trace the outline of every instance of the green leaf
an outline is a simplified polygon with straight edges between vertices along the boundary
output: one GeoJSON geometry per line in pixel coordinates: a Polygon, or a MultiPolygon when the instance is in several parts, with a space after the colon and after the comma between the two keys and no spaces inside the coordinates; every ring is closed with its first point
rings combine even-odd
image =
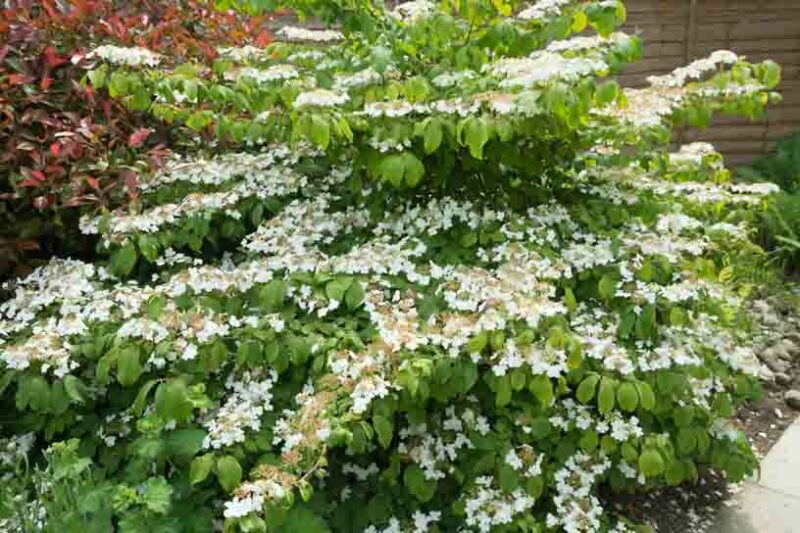
{"type": "Polygon", "coordinates": [[[470,153],[475,159],[483,159],[483,148],[489,139],[489,129],[487,121],[482,117],[471,117],[464,122],[464,143],[468,146],[470,153]]]}
{"type": "Polygon", "coordinates": [[[656,402],[655,396],[653,391],[651,387],[648,383],[644,382],[638,382],[637,387],[639,394],[639,398],[642,409],[649,411],[655,408],[656,402]]]}
{"type": "Polygon", "coordinates": [[[274,312],[280,310],[285,299],[287,290],[285,283],[281,280],[276,279],[269,282],[262,287],[259,292],[259,307],[266,312],[274,312]]]}
{"type": "Polygon", "coordinates": [[[664,470],[665,464],[661,455],[656,449],[645,449],[639,457],[638,464],[639,469],[645,476],[650,477],[659,476],[664,470]]]}
{"type": "Polygon", "coordinates": [[[332,280],[325,285],[325,292],[327,297],[332,300],[341,302],[345,297],[346,292],[353,282],[352,278],[346,277],[340,277],[332,280]]]}
{"type": "Polygon", "coordinates": [[[404,155],[405,159],[404,164],[404,182],[410,187],[415,187],[420,183],[425,172],[425,168],[423,164],[415,155],[410,152],[406,152],[404,155]]]}
{"type": "Polygon", "coordinates": [[[363,286],[358,280],[354,280],[345,294],[345,303],[350,310],[355,310],[365,301],[365,294],[363,286]]]}
{"type": "Polygon", "coordinates": [[[165,478],[159,477],[147,479],[141,486],[141,502],[151,512],[161,515],[166,515],[170,508],[170,502],[173,489],[171,485],[167,482],[165,478]]]}
{"type": "Polygon", "coordinates": [[[137,260],[137,253],[136,248],[133,243],[129,242],[115,251],[112,255],[110,261],[110,268],[113,274],[119,277],[123,277],[127,276],[132,272],[137,260]]]}
{"type": "Polygon", "coordinates": [[[433,497],[435,493],[437,484],[435,480],[429,480],[425,479],[423,471],[417,464],[412,464],[406,468],[403,477],[404,485],[412,496],[413,496],[419,501],[424,503],[430,501],[433,497]]]}
{"type": "Polygon", "coordinates": [[[286,341],[291,362],[295,365],[302,365],[307,361],[311,354],[311,347],[309,343],[305,338],[295,335],[289,335],[286,341]]]}
{"type": "Polygon", "coordinates": [[[392,51],[391,49],[385,46],[373,46],[371,52],[371,65],[378,73],[383,74],[391,61],[392,51]]]}
{"type": "Polygon", "coordinates": [[[141,255],[151,262],[155,262],[158,257],[158,242],[155,236],[147,234],[140,234],[138,237],[138,244],[141,255]]]}
{"type": "Polygon", "coordinates": [[[610,80],[597,87],[595,98],[599,106],[604,106],[613,102],[617,97],[620,90],[619,85],[615,80],[610,80]]]}
{"type": "Polygon", "coordinates": [[[153,320],[157,320],[160,319],[166,306],[167,302],[166,298],[162,295],[153,295],[147,302],[146,307],[146,311],[149,318],[153,320]]]}
{"type": "MultiPolygon", "coordinates": [[[[288,513],[283,523],[275,529],[275,533],[329,533],[331,531],[325,521],[307,507],[295,506],[288,513]]],[[[273,531],[272,525],[270,525],[270,533],[273,531]]]]}
{"type": "Polygon", "coordinates": [[[485,331],[480,331],[480,332],[472,336],[465,346],[467,351],[471,353],[479,353],[485,349],[488,344],[488,333],[485,331]]]}
{"type": "Polygon", "coordinates": [[[143,370],[140,358],[140,352],[138,347],[134,346],[129,346],[119,351],[117,357],[117,379],[120,384],[124,386],[130,386],[134,384],[141,375],[143,370]]]}
{"type": "Polygon", "coordinates": [[[109,95],[113,98],[117,98],[125,95],[128,88],[128,77],[122,72],[117,71],[111,74],[108,86],[109,95]]]}
{"type": "Polygon", "coordinates": [[[624,382],[619,387],[617,391],[617,401],[619,404],[621,409],[626,412],[634,412],[638,406],[639,400],[639,395],[635,385],[630,382],[624,382]]]}
{"type": "Polygon", "coordinates": [[[529,389],[543,406],[549,406],[553,396],[553,388],[552,383],[549,377],[545,375],[535,375],[530,380],[528,384],[529,389]]]}
{"type": "Polygon", "coordinates": [[[190,115],[186,121],[186,126],[193,130],[198,132],[206,128],[211,123],[213,116],[211,111],[207,110],[199,110],[201,111],[196,111],[190,115]]]}
{"type": "Polygon", "coordinates": [[[216,463],[217,471],[217,477],[222,488],[227,492],[229,492],[236,488],[240,483],[242,478],[242,469],[236,458],[231,455],[226,455],[219,458],[216,463]]]}
{"type": "Polygon", "coordinates": [[[598,395],[598,408],[601,413],[606,414],[610,413],[613,409],[615,404],[615,395],[614,384],[609,378],[603,378],[600,383],[598,395]]]}
{"type": "Polygon", "coordinates": [[[391,154],[382,159],[379,166],[379,173],[382,178],[396,187],[400,187],[402,185],[405,165],[405,159],[402,154],[391,154]]]}
{"type": "Polygon", "coordinates": [[[551,424],[547,416],[541,416],[533,419],[530,425],[531,432],[530,433],[533,438],[538,439],[543,439],[549,436],[551,432],[552,428],[551,424]]]}
{"type": "Polygon", "coordinates": [[[74,403],[81,404],[85,402],[86,387],[80,379],[70,374],[64,377],[64,384],[65,390],[68,396],[74,403]]]}
{"type": "Polygon", "coordinates": [[[501,490],[506,493],[511,493],[519,486],[520,476],[510,465],[503,463],[498,467],[498,484],[501,490]]]}
{"type": "Polygon", "coordinates": [[[598,290],[601,297],[607,300],[609,300],[613,298],[616,292],[618,280],[617,281],[616,277],[610,274],[603,275],[598,284],[598,290]]]}
{"type": "Polygon", "coordinates": [[[393,424],[391,420],[385,417],[376,414],[373,418],[373,425],[379,442],[384,449],[388,448],[391,443],[393,432],[393,424]]]}
{"type": "Polygon", "coordinates": [[[670,310],[669,317],[669,321],[670,325],[678,327],[683,327],[686,323],[686,314],[683,309],[678,307],[674,307],[670,310]]]}
{"type": "Polygon", "coordinates": [[[189,397],[189,392],[185,382],[181,379],[173,379],[159,385],[156,391],[155,400],[156,413],[164,420],[185,420],[190,416],[193,410],[193,404],[189,397]]]}
{"type": "Polygon", "coordinates": [[[511,401],[512,395],[512,389],[510,377],[506,375],[498,378],[495,387],[495,392],[496,396],[495,401],[497,407],[502,407],[506,405],[511,401]]]}
{"type": "Polygon", "coordinates": [[[570,314],[574,313],[577,307],[577,301],[573,291],[569,287],[565,288],[565,293],[564,298],[565,304],[570,314]]]}
{"type": "Polygon", "coordinates": [[[328,121],[325,117],[316,114],[311,116],[311,120],[309,133],[311,141],[321,149],[325,151],[328,147],[330,142],[330,125],[328,121]]]}
{"type": "Polygon", "coordinates": [[[697,444],[697,440],[695,430],[692,428],[680,428],[676,437],[677,449],[680,454],[687,455],[694,451],[697,444]]]}
{"type": "Polygon", "coordinates": [[[144,384],[140,389],[135,398],[131,408],[134,414],[141,415],[144,410],[147,399],[147,397],[154,386],[158,383],[158,379],[151,379],[144,384]]]}
{"type": "Polygon", "coordinates": [[[587,453],[593,453],[597,447],[599,443],[599,438],[598,433],[594,430],[591,429],[583,431],[579,440],[579,445],[582,450],[587,453]]]}
{"type": "Polygon", "coordinates": [[[599,381],[599,377],[593,374],[586,377],[579,385],[576,392],[576,397],[580,403],[587,404],[594,398],[597,385],[599,381]]]}
{"type": "Polygon", "coordinates": [[[441,122],[439,119],[431,119],[427,121],[424,132],[423,140],[424,150],[426,154],[430,154],[436,151],[441,144],[443,136],[443,130],[441,122]]]}
{"type": "Polygon", "coordinates": [[[87,73],[87,77],[93,88],[97,90],[104,87],[107,80],[107,68],[106,64],[92,70],[87,73]]]}
{"type": "Polygon", "coordinates": [[[202,445],[207,433],[204,429],[196,428],[186,428],[184,429],[177,429],[169,432],[164,439],[165,449],[169,455],[188,459],[196,454],[202,449],[202,445]]]}
{"type": "Polygon", "coordinates": [[[189,479],[191,484],[194,485],[201,483],[208,477],[214,465],[214,453],[208,453],[201,456],[195,457],[190,465],[189,474],[189,479]]]}
{"type": "Polygon", "coordinates": [[[762,80],[764,84],[769,89],[775,88],[781,82],[781,67],[775,62],[771,60],[766,60],[761,65],[763,69],[763,75],[762,80]]]}

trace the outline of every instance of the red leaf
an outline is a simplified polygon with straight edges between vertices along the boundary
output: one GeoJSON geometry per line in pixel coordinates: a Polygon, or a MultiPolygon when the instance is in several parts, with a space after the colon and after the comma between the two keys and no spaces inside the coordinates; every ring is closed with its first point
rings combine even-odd
{"type": "Polygon", "coordinates": [[[60,153],[61,148],[59,143],[55,142],[50,145],[50,152],[54,157],[58,157],[60,153]]]}
{"type": "Polygon", "coordinates": [[[33,170],[32,172],[31,170],[31,174],[37,181],[41,182],[46,180],[46,176],[42,171],[38,170],[33,170]]]}
{"type": "Polygon", "coordinates": [[[135,148],[141,146],[143,143],[152,132],[152,130],[148,128],[142,128],[131,134],[128,140],[128,147],[135,148]]]}
{"type": "Polygon", "coordinates": [[[40,181],[37,180],[32,178],[27,178],[17,183],[17,187],[23,188],[30,187],[36,187],[39,185],[40,181]]]}
{"type": "Polygon", "coordinates": [[[255,39],[255,42],[258,46],[263,48],[273,40],[272,36],[270,32],[266,30],[262,30],[255,39]]]}
{"type": "Polygon", "coordinates": [[[94,189],[99,191],[100,190],[100,186],[99,182],[96,177],[88,176],[86,178],[87,183],[94,189]]]}
{"type": "Polygon", "coordinates": [[[20,85],[32,82],[35,78],[33,76],[27,75],[15,74],[11,74],[8,79],[8,83],[11,85],[20,85]]]}
{"type": "Polygon", "coordinates": [[[131,199],[136,199],[138,196],[138,182],[137,175],[135,172],[126,169],[123,173],[124,181],[128,194],[131,199]]]}
{"type": "Polygon", "coordinates": [[[51,69],[66,62],[66,58],[59,56],[56,52],[54,47],[50,46],[45,50],[45,56],[47,64],[51,69]]]}
{"type": "Polygon", "coordinates": [[[43,90],[48,90],[52,83],[52,77],[46,76],[44,77],[43,77],[40,83],[40,88],[43,90]]]}

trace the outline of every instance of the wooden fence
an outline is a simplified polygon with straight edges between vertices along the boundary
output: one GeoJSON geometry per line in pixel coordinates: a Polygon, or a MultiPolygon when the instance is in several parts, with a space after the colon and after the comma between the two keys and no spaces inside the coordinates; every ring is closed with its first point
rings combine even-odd
{"type": "Polygon", "coordinates": [[[703,140],[711,142],[724,154],[730,166],[745,163],[769,151],[774,145],[774,140],[787,135],[800,128],[800,0],[626,0],[628,19],[623,31],[639,34],[644,41],[644,60],[628,68],[620,78],[623,85],[641,86],[649,74],[663,73],[701,57],[717,49],[729,49],[754,61],[771,58],[783,66],[783,81],[779,89],[783,94],[783,103],[771,108],[766,121],[752,123],[746,120],[725,118],[715,119],[710,128],[702,132],[690,131],[680,140],[703,140]]]}

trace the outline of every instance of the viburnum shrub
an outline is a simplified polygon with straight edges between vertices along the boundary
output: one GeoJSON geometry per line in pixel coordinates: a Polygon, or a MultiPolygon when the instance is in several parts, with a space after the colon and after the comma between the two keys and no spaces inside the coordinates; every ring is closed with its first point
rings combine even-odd
{"type": "Polygon", "coordinates": [[[99,236],[106,263],[55,260],[14,285],[14,297],[1,305],[3,407],[12,422],[1,463],[31,483],[25,488],[9,485],[16,495],[6,526],[135,531],[579,531],[633,531],[641,527],[604,508],[599,491],[629,492],[694,481],[706,469],[717,469],[735,481],[751,473],[757,463],[745,437],[729,421],[737,405],[758,394],[762,370],[752,350],[753,324],[746,312],[750,270],[764,255],[748,236],[774,185],[732,183],[719,154],[702,142],[669,151],[670,130],[677,125],[705,125],[715,112],[761,117],[781,74],[774,62],[753,64],[729,51],[716,52],[634,90],[619,88],[613,74],[641,55],[639,39],[614,31],[626,16],[621,1],[544,0],[529,6],[489,3],[402,4],[390,12],[367,13],[371,32],[283,28],[267,50],[226,45],[211,68],[176,61],[165,51],[104,46],[87,54],[85,85],[171,124],[182,154],[139,181],[140,197],[128,208],[82,219],[82,232],[99,236]]]}

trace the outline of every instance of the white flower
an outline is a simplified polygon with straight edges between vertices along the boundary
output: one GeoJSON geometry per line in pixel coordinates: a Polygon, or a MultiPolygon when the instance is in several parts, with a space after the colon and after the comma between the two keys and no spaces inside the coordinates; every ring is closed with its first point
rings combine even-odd
{"type": "Polygon", "coordinates": [[[306,41],[324,43],[329,43],[341,40],[343,36],[340,32],[331,30],[313,30],[305,28],[286,26],[276,32],[276,36],[287,41],[306,41]]]}
{"type": "Polygon", "coordinates": [[[103,45],[96,48],[87,54],[86,58],[99,58],[110,63],[119,65],[134,66],[144,65],[151,66],[157,66],[161,60],[161,56],[141,47],[121,47],[110,45],[103,45]]]}
{"type": "Polygon", "coordinates": [[[235,61],[240,62],[256,58],[264,57],[265,51],[261,48],[255,47],[251,45],[247,45],[242,47],[222,47],[217,49],[220,56],[229,58],[235,61]]]}
{"type": "Polygon", "coordinates": [[[246,430],[257,431],[261,428],[261,416],[272,409],[272,388],[278,376],[273,371],[267,379],[257,381],[250,373],[245,373],[241,381],[237,380],[231,374],[226,383],[226,388],[231,391],[225,402],[215,414],[204,423],[209,432],[203,442],[203,447],[216,449],[245,441],[246,435],[246,430]]]}
{"type": "Polygon", "coordinates": [[[392,17],[405,22],[411,22],[421,18],[426,17],[438,11],[436,4],[427,0],[414,0],[398,4],[389,14],[392,17]]]}
{"type": "Polygon", "coordinates": [[[314,89],[316,90],[301,93],[298,95],[293,104],[295,108],[301,108],[309,106],[330,107],[341,105],[349,101],[349,96],[344,93],[337,93],[324,89],[314,89]]]}
{"type": "Polygon", "coordinates": [[[534,4],[517,13],[517,19],[528,21],[529,20],[541,20],[547,18],[558,16],[561,12],[562,8],[569,4],[571,0],[539,0],[534,4]]]}

